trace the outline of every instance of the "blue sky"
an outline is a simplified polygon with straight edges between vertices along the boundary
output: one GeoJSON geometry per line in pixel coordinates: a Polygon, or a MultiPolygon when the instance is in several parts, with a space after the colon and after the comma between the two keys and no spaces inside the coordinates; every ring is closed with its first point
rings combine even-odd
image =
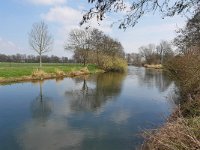
{"type": "MultiPolygon", "coordinates": [[[[67,40],[67,37],[70,30],[74,28],[79,27],[79,22],[81,19],[84,10],[90,7],[86,0],[2,0],[0,7],[0,53],[11,54],[21,53],[24,54],[37,54],[30,49],[28,42],[28,32],[30,32],[33,23],[43,20],[48,24],[50,31],[54,38],[54,46],[51,52],[47,55],[68,56],[72,55],[68,52],[64,51],[64,45],[67,40]]],[[[153,15],[149,14],[144,16],[134,28],[129,28],[125,31],[119,30],[117,25],[111,28],[110,25],[112,22],[117,20],[112,20],[113,17],[108,16],[99,26],[95,20],[92,20],[90,24],[94,27],[96,27],[108,34],[114,38],[118,39],[122,44],[126,52],[138,52],[138,48],[143,45],[146,45],[150,43],[158,43],[162,40],[172,40],[176,35],[174,30],[184,26],[185,22],[185,18],[178,16],[171,18],[167,18],[163,19],[157,14],[153,15]]],[[[117,19],[118,15],[115,15],[114,19],[117,19]]]]}

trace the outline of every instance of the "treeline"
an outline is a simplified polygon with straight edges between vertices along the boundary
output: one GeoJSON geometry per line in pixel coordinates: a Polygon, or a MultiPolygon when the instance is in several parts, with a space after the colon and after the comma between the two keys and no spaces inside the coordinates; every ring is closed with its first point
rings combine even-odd
{"type": "MultiPolygon", "coordinates": [[[[10,55],[0,54],[0,62],[9,62],[24,63],[38,63],[40,61],[40,57],[38,56],[30,55],[22,54],[10,55]]],[[[43,62],[46,63],[64,63],[73,62],[73,60],[69,60],[68,57],[60,57],[52,55],[52,56],[43,55],[42,58],[43,62]]]]}
{"type": "Polygon", "coordinates": [[[166,66],[170,72],[174,75],[172,76],[176,77],[179,82],[181,90],[181,94],[185,97],[189,97],[193,98],[197,91],[199,92],[200,86],[200,33],[200,11],[199,11],[190,19],[189,19],[186,25],[182,30],[181,28],[178,32],[178,36],[174,39],[174,42],[178,49],[179,54],[175,56],[166,66]]]}
{"type": "Polygon", "coordinates": [[[131,64],[136,65],[151,64],[162,64],[166,62],[172,58],[173,58],[174,54],[172,47],[172,44],[170,42],[162,40],[158,45],[153,44],[149,44],[145,46],[141,46],[139,49],[139,53],[130,53],[126,54],[126,58],[128,63],[131,64]]]}
{"type": "Polygon", "coordinates": [[[73,57],[75,61],[79,63],[83,63],[85,65],[88,63],[92,63],[98,65],[98,66],[106,71],[124,71],[127,65],[125,58],[125,53],[123,47],[119,41],[115,39],[112,38],[101,31],[97,29],[84,29],[86,30],[79,29],[75,29],[70,32],[68,41],[66,45],[65,49],[70,50],[72,50],[74,53],[73,57]]]}

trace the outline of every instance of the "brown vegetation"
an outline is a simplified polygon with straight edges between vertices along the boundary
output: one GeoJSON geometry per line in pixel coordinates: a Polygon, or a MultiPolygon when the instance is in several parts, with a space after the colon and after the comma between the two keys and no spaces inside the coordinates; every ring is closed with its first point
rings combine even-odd
{"type": "Polygon", "coordinates": [[[176,150],[174,149],[181,150],[195,150],[200,149],[200,117],[193,118],[189,119],[185,119],[184,117],[178,117],[175,121],[169,122],[167,122],[164,126],[157,130],[153,131],[153,133],[146,132],[145,136],[146,137],[148,142],[145,143],[142,147],[142,149],[157,150],[176,150]]]}
{"type": "Polygon", "coordinates": [[[180,104],[178,109],[172,114],[170,118],[164,126],[159,129],[145,133],[146,141],[142,148],[151,150],[153,149],[158,150],[162,149],[167,150],[175,150],[173,149],[182,150],[200,150],[200,40],[199,42],[200,37],[198,33],[200,32],[199,23],[200,25],[200,12],[197,12],[192,19],[188,20],[186,27],[182,29],[179,35],[175,40],[176,44],[180,50],[179,55],[167,62],[164,66],[169,73],[176,81],[176,85],[178,86],[180,98],[180,104]]]}

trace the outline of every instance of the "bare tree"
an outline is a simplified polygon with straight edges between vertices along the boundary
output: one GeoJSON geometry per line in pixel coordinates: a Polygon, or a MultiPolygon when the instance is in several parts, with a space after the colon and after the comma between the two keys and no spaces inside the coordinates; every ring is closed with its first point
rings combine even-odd
{"type": "Polygon", "coordinates": [[[91,37],[90,33],[91,34],[90,30],[89,30],[74,29],[70,32],[68,41],[65,47],[66,50],[73,50],[75,54],[74,57],[82,62],[83,62],[84,65],[86,65],[88,57],[88,54],[91,47],[91,37]]]}
{"type": "Polygon", "coordinates": [[[146,62],[146,63],[151,64],[152,63],[156,63],[155,60],[156,55],[155,54],[155,47],[157,47],[153,44],[148,44],[150,45],[140,47],[139,49],[140,53],[141,56],[145,58],[146,62]]]}
{"type": "Polygon", "coordinates": [[[42,67],[42,54],[43,54],[50,51],[52,48],[53,43],[53,39],[51,35],[49,33],[47,24],[44,24],[46,23],[42,21],[34,24],[33,25],[31,32],[29,34],[29,42],[30,46],[33,50],[39,54],[40,60],[40,67],[42,67]]]}
{"type": "Polygon", "coordinates": [[[198,54],[199,56],[200,50],[200,8],[199,10],[192,18],[188,20],[186,26],[178,31],[178,35],[174,40],[174,44],[178,47],[179,51],[180,52],[184,54],[189,54],[187,53],[194,54],[198,54]]]}
{"type": "Polygon", "coordinates": [[[163,59],[166,59],[164,58],[171,56],[169,55],[173,55],[173,51],[170,43],[167,41],[162,40],[159,45],[158,44],[156,48],[157,52],[157,53],[160,59],[160,63],[163,64],[163,59]]]}
{"type": "Polygon", "coordinates": [[[185,14],[185,13],[194,11],[199,9],[200,0],[129,0],[131,1],[125,0],[88,0],[88,3],[93,3],[93,4],[89,10],[83,15],[83,18],[80,24],[84,24],[85,23],[92,18],[96,17],[98,21],[102,21],[105,17],[106,12],[118,12],[125,11],[124,15],[125,14],[120,20],[120,18],[116,19],[120,21],[119,28],[127,29],[126,28],[126,27],[131,26],[135,26],[135,25],[141,17],[142,17],[146,14],[153,12],[158,12],[160,13],[162,17],[168,16],[172,16],[181,14],[185,14]]]}

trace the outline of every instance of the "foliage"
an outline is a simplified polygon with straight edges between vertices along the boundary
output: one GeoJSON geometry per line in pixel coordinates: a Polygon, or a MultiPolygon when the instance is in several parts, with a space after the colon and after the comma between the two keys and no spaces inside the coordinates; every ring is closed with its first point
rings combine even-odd
{"type": "Polygon", "coordinates": [[[86,63],[93,63],[98,65],[101,69],[105,69],[105,71],[120,71],[125,70],[126,66],[126,62],[125,64],[124,59],[125,54],[122,46],[120,42],[103,33],[103,32],[97,29],[89,29],[85,30],[75,29],[70,32],[68,42],[65,48],[68,49],[72,49],[74,52],[74,58],[78,63],[82,63],[86,66],[86,63]]]}
{"type": "Polygon", "coordinates": [[[200,60],[199,56],[191,54],[189,55],[190,54],[183,56],[178,56],[173,59],[167,63],[165,64],[165,68],[169,71],[173,78],[175,78],[178,82],[180,88],[181,94],[184,98],[185,95],[187,97],[189,93],[192,96],[200,86],[200,60]]]}
{"type": "Polygon", "coordinates": [[[135,26],[139,19],[145,15],[152,12],[158,12],[160,13],[162,17],[167,16],[173,16],[178,14],[184,14],[190,11],[197,10],[200,3],[200,1],[198,0],[161,0],[163,1],[157,0],[134,0],[130,1],[118,0],[90,0],[87,2],[95,4],[83,15],[83,18],[80,24],[82,24],[86,23],[90,20],[95,17],[97,18],[97,21],[102,21],[106,15],[105,14],[109,12],[116,12],[114,13],[124,12],[125,15],[120,19],[118,17],[119,23],[120,21],[119,28],[125,29],[130,26],[135,26]]]}
{"type": "Polygon", "coordinates": [[[126,59],[125,61],[123,58],[116,57],[112,57],[107,55],[102,55],[100,56],[101,58],[99,62],[99,67],[104,70],[107,71],[113,71],[122,72],[126,71],[127,65],[126,59]]]}

